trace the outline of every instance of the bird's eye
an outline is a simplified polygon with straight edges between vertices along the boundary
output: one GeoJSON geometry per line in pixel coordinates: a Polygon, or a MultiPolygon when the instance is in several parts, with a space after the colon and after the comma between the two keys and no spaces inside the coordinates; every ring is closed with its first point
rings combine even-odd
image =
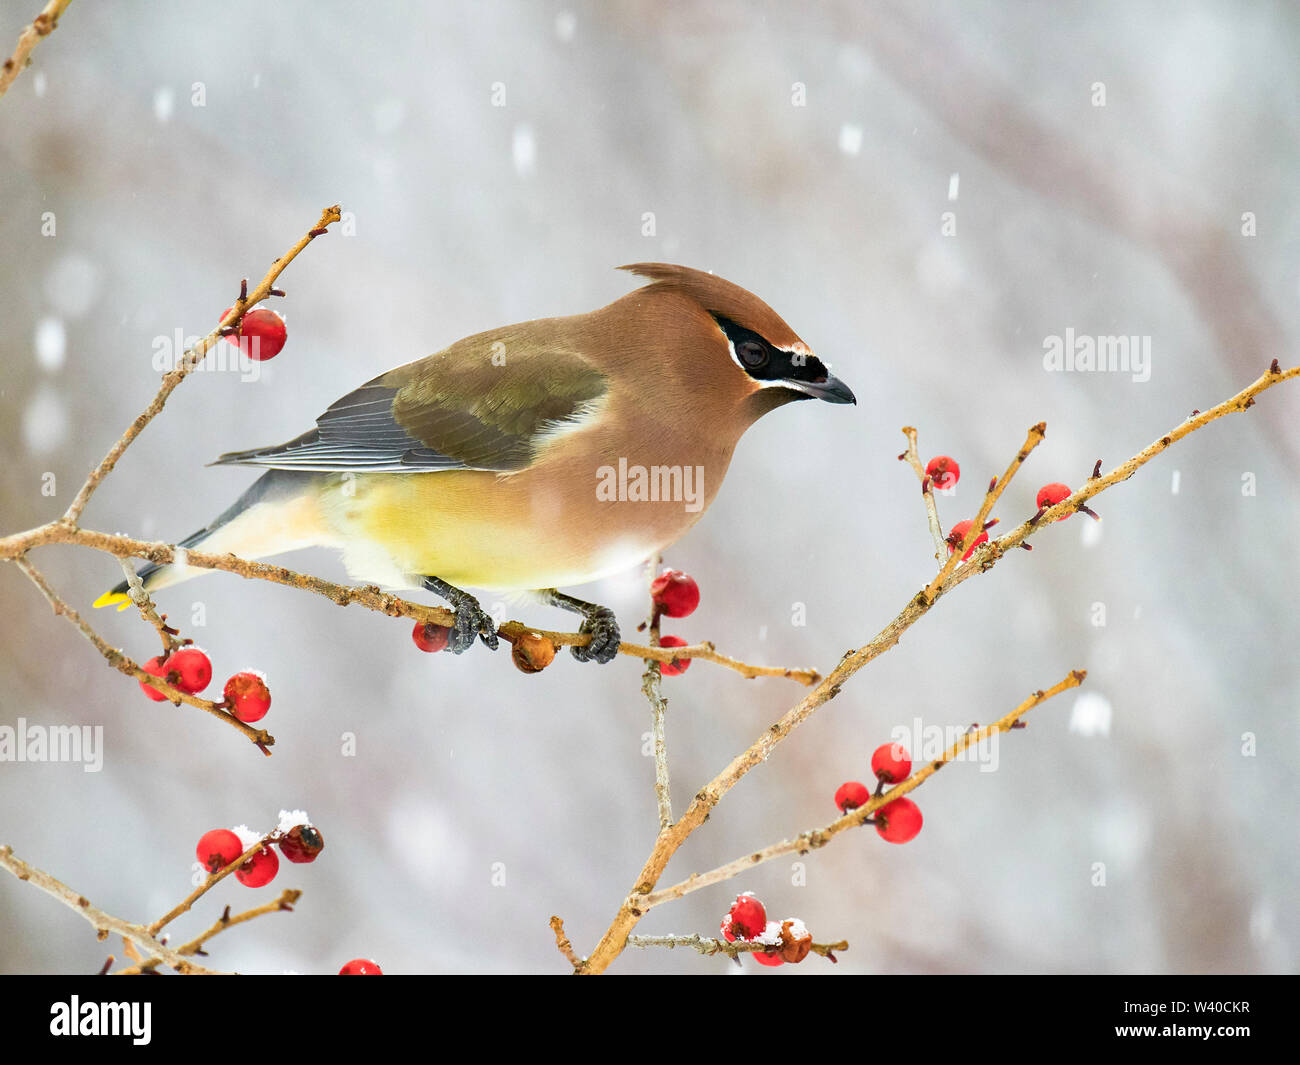
{"type": "Polygon", "coordinates": [[[769,357],[767,349],[761,344],[755,341],[743,341],[735,347],[737,355],[743,364],[749,368],[759,368],[767,362],[769,357]]]}

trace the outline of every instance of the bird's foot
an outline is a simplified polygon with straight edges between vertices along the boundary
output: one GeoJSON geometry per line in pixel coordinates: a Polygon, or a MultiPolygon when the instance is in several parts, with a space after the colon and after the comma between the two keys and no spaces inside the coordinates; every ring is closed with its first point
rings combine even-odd
{"type": "Polygon", "coordinates": [[[425,577],[424,586],[447,600],[453,608],[454,620],[448,635],[447,650],[460,655],[470,648],[478,638],[493,651],[500,645],[494,621],[474,596],[435,577],[425,577]]]}
{"type": "Polygon", "coordinates": [[[570,649],[575,659],[582,662],[593,661],[603,664],[612,661],[617,655],[621,640],[620,630],[614,612],[606,607],[580,600],[552,589],[547,589],[542,592],[545,602],[584,616],[579,632],[591,636],[590,642],[584,645],[573,645],[570,649]]]}
{"type": "Polygon", "coordinates": [[[607,663],[617,656],[621,640],[620,630],[614,614],[609,608],[597,606],[585,619],[579,627],[580,634],[590,634],[592,638],[589,644],[571,646],[571,652],[578,661],[595,661],[602,664],[607,663]]]}

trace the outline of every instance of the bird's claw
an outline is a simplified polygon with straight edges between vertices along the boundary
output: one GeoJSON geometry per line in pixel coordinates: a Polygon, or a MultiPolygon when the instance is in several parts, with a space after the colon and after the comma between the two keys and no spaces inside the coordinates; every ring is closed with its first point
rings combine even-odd
{"type": "Polygon", "coordinates": [[[475,642],[477,636],[490,650],[496,650],[500,644],[495,625],[490,615],[470,596],[467,600],[456,604],[454,611],[454,620],[448,638],[448,649],[458,655],[469,649],[475,642]]]}
{"type": "Polygon", "coordinates": [[[621,640],[620,630],[613,611],[605,607],[595,607],[586,617],[578,629],[581,634],[590,634],[591,640],[587,645],[573,645],[570,650],[576,660],[584,662],[593,660],[602,664],[612,661],[617,655],[621,640]]]}

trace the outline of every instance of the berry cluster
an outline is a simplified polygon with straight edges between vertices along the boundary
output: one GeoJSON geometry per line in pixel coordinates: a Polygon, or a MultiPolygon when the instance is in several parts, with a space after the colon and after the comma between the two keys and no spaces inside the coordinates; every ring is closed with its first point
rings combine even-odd
{"type": "Polygon", "coordinates": [[[279,858],[270,845],[276,845],[286,860],[295,863],[308,863],[314,861],[324,847],[323,837],[311,823],[304,811],[281,811],[279,823],[275,831],[265,836],[240,825],[232,829],[216,829],[206,832],[200,839],[196,848],[196,856],[199,863],[209,874],[216,874],[236,861],[250,848],[262,839],[266,845],[241,864],[233,875],[246,886],[254,888],[263,886],[271,881],[279,871],[279,858]]]}
{"type": "MultiPolygon", "coordinates": [[[[700,592],[697,582],[684,572],[665,568],[663,573],[652,581],[650,588],[655,619],[666,616],[676,618],[687,617],[695,611],[700,601],[700,592]]],[[[692,659],[675,659],[661,663],[661,675],[666,677],[680,675],[690,667],[692,659]]],[[[661,635],[659,645],[663,647],[688,647],[688,641],[675,635],[661,635]]]]}
{"type": "MultiPolygon", "coordinates": [[[[211,682],[213,674],[212,663],[204,650],[188,643],[166,657],[156,656],[142,665],[144,671],[189,694],[197,695],[205,690],[211,682]]],[[[243,723],[253,723],[264,717],[270,707],[271,697],[264,674],[254,670],[245,670],[231,676],[224,685],[222,706],[243,723]]],[[[166,694],[144,681],[139,681],[142,690],[152,701],[164,701],[169,698],[166,694]]]]}
{"type": "Polygon", "coordinates": [[[771,967],[778,967],[787,963],[797,964],[807,956],[812,946],[812,936],[799,918],[792,918],[781,921],[768,921],[764,905],[750,892],[738,896],[721,923],[722,936],[729,942],[741,941],[761,944],[769,949],[751,952],[750,956],[759,964],[771,967]]]}
{"type": "MultiPolygon", "coordinates": [[[[923,489],[928,493],[931,489],[944,490],[955,488],[960,478],[960,467],[956,460],[946,455],[940,455],[930,460],[924,468],[923,489]]],[[[1072,490],[1063,483],[1055,482],[1041,487],[1036,497],[1038,512],[1031,521],[1036,522],[1044,512],[1072,495],[1072,490]]],[[[956,522],[946,537],[949,555],[954,554],[961,547],[973,524],[970,519],[956,522]]],[[[988,530],[1000,520],[995,518],[985,523],[971,544],[962,554],[962,561],[968,561],[978,547],[989,542],[988,530]]],[[[1078,505],[1077,510],[1099,521],[1098,515],[1084,505],[1078,505]]],[[[1068,513],[1053,520],[1062,521],[1070,517],[1068,513]]],[[[899,455],[900,460],[908,457],[905,453],[899,455]]],[[[1026,550],[1031,545],[1021,544],[1026,550]]],[[[1099,474],[1094,470],[1094,477],[1099,474]]]]}
{"type": "MultiPolygon", "coordinates": [[[[905,843],[916,837],[922,826],[922,813],[915,803],[903,796],[879,806],[873,817],[862,822],[874,824],[879,835],[888,842],[905,843]]],[[[912,762],[909,752],[897,743],[882,745],[874,751],[871,760],[872,771],[877,780],[876,797],[885,794],[885,786],[898,784],[910,775],[912,762]]],[[[833,800],[843,814],[867,804],[873,796],[867,786],[857,781],[849,781],[840,786],[833,800]]]]}

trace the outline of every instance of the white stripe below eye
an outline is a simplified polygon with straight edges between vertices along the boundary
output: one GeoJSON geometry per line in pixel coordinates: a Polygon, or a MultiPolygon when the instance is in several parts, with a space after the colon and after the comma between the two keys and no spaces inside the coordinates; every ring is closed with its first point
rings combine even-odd
{"type": "MultiPolygon", "coordinates": [[[[779,378],[765,380],[752,377],[749,370],[738,356],[732,339],[727,336],[728,349],[733,362],[738,366],[761,387],[777,387],[794,388],[800,391],[806,391],[798,387],[798,382],[789,379],[779,378]]],[[[773,350],[793,356],[813,357],[811,351],[804,345],[800,344],[792,348],[780,348],[773,345],[773,350]]]]}

